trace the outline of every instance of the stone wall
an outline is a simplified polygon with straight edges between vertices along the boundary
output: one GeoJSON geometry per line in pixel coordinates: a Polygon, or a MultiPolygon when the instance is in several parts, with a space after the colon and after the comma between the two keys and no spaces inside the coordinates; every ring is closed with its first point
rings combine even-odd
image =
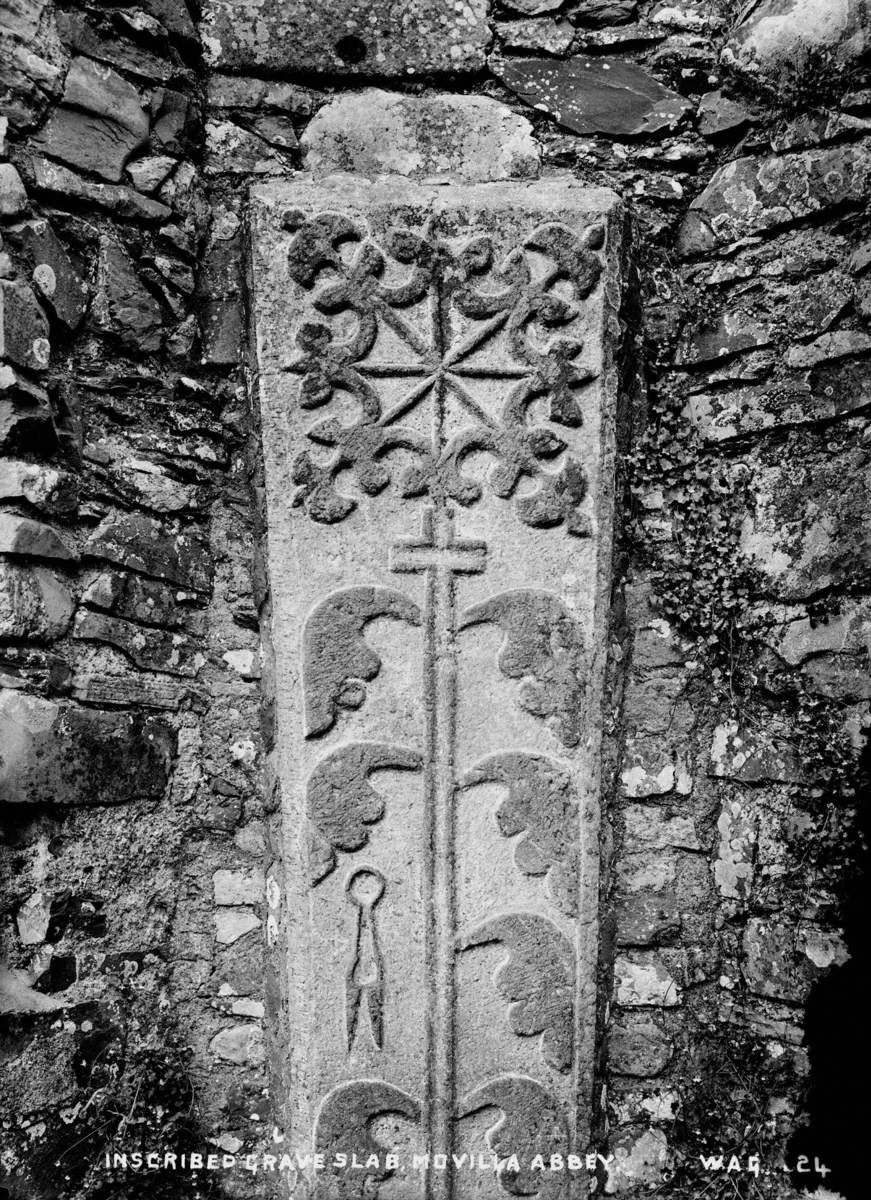
{"type": "Polygon", "coordinates": [[[839,1102],[861,1095],[861,1045],[832,1036],[831,1021],[850,1023],[864,957],[860,897],[866,818],[857,806],[869,697],[868,407],[871,402],[871,273],[868,16],[863,0],[667,3],[621,0],[514,0],[505,4],[355,5],[205,3],[201,21],[179,0],[144,0],[136,6],[8,0],[0,15],[0,311],[2,791],[0,1015],[4,1074],[0,1192],[16,1199],[277,1194],[277,1184],[242,1172],[113,1173],[102,1164],[106,1149],[173,1144],[241,1156],[271,1143],[267,1044],[282,1059],[264,961],[266,822],[275,802],[264,766],[271,749],[270,685],[261,681],[259,622],[269,607],[261,558],[259,424],[246,347],[246,196],[252,182],[305,170],[460,180],[566,175],[619,192],[632,212],[633,304],[624,309],[627,382],[606,726],[610,797],[603,849],[598,1146],[615,1158],[598,1183],[607,1193],[792,1196],[799,1184],[855,1194],[852,1151],[838,1139],[839,1102]],[[701,1164],[725,1152],[723,1171],[701,1164]]]}

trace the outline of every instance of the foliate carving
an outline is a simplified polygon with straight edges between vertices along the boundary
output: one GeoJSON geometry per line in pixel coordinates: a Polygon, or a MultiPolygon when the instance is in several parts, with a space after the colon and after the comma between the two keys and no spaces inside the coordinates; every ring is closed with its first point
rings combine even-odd
{"type": "Polygon", "coordinates": [[[516,913],[493,917],[459,940],[459,949],[465,951],[491,943],[503,943],[509,950],[509,956],[495,972],[494,982],[502,997],[509,1004],[508,1015],[511,1028],[519,1037],[541,1034],[541,1050],[544,1061],[561,1072],[569,1071],[572,1061],[574,1010],[575,964],[573,948],[563,933],[548,918],[532,913],[516,913]]]}
{"type": "Polygon", "coordinates": [[[547,875],[549,892],[557,906],[569,916],[577,915],[578,875],[578,801],[570,773],[547,756],[520,752],[501,752],[480,761],[463,777],[462,784],[465,788],[488,783],[500,784],[507,789],[507,796],[495,814],[502,836],[511,837],[522,834],[515,847],[515,862],[521,871],[531,876],[547,875]]]}
{"type": "Polygon", "coordinates": [[[326,732],[333,726],[340,708],[355,709],[361,706],[365,698],[364,681],[370,681],[378,675],[381,665],[380,657],[364,642],[363,631],[366,624],[377,617],[391,616],[415,625],[420,625],[420,611],[414,603],[396,590],[373,587],[357,587],[333,593],[313,611],[307,620],[304,635],[304,681],[307,736],[311,737],[326,732]]]}
{"type": "Polygon", "coordinates": [[[292,503],[304,506],[313,520],[332,525],[352,513],[357,503],[337,488],[337,476],[349,470],[365,495],[376,496],[392,479],[391,454],[400,449],[416,460],[397,473],[400,494],[470,505],[481,497],[481,485],[463,474],[463,461],[474,452],[485,452],[495,460],[487,480],[495,496],[511,498],[523,476],[539,483],[534,492],[517,498],[516,511],[523,523],[542,528],[563,524],[571,535],[587,536],[590,522],[580,509],[588,487],[582,465],[570,455],[556,472],[544,466],[566,449],[566,443],[550,425],[529,423],[532,402],[543,401],[549,422],[571,428],[582,424],[581,390],[598,375],[581,361],[583,341],[558,331],[570,326],[601,277],[602,226],[594,225],[582,238],[558,222],[543,223],[497,264],[491,237],[479,236],[458,249],[440,237],[434,217],[419,231],[399,227],[388,230],[379,244],[363,225],[339,214],[323,213],[308,219],[294,210],[284,220],[295,233],[288,250],[290,276],[312,295],[311,308],[327,317],[344,318],[341,338],[330,323],[304,321],[296,335],[296,354],[286,369],[300,377],[298,402],[304,410],[327,406],[341,394],[355,401],[356,415],[348,425],[331,416],[307,430],[313,446],[333,448],[333,456],[323,463],[306,448],[294,460],[291,477],[298,488],[292,503]],[[489,414],[471,395],[469,380],[488,378],[509,390],[497,416],[489,414]],[[426,403],[433,403],[437,428],[431,440],[399,422],[426,403]],[[475,354],[498,337],[504,337],[508,360],[497,368],[485,366],[475,354]],[[386,378],[404,381],[404,395],[385,410],[375,381],[386,378]],[[402,349],[402,361],[382,361],[376,356],[379,333],[387,330],[402,349]],[[427,296],[431,307],[430,336],[423,335],[408,313],[427,296]],[[452,432],[444,418],[447,397],[457,402],[466,421],[452,432]],[[528,252],[546,256],[545,274],[533,275],[528,252]],[[402,268],[400,283],[386,284],[387,265],[402,268]],[[341,253],[345,243],[353,243],[353,253],[341,253]]]}
{"type": "Polygon", "coordinates": [[[381,819],[384,813],[384,799],[368,781],[372,771],[385,769],[406,770],[420,769],[422,758],[418,752],[384,743],[353,742],[338,748],[319,762],[309,778],[307,789],[307,810],[311,827],[310,848],[310,877],[313,884],[320,882],[336,867],[336,851],[351,852],[361,849],[368,843],[369,833],[368,826],[381,819]]]}
{"type": "Polygon", "coordinates": [[[586,657],[582,629],[558,597],[546,593],[518,589],[501,593],[466,611],[459,627],[464,628],[483,622],[493,622],[499,625],[505,636],[497,661],[500,671],[508,678],[522,680],[519,701],[522,708],[536,716],[550,720],[563,743],[569,747],[577,746],[581,738],[586,665],[586,657]]]}
{"type": "Polygon", "coordinates": [[[486,1137],[488,1147],[501,1162],[517,1156],[519,1170],[503,1169],[498,1176],[503,1190],[512,1195],[537,1196],[541,1200],[557,1200],[567,1194],[567,1172],[547,1172],[532,1170],[531,1165],[537,1154],[549,1159],[552,1154],[566,1154],[570,1147],[570,1134],[565,1111],[535,1079],[521,1075],[502,1075],[491,1080],[467,1094],[459,1104],[458,1115],[461,1119],[491,1108],[502,1110],[499,1119],[488,1131],[486,1137]]]}
{"type": "Polygon", "coordinates": [[[383,1164],[387,1148],[377,1142],[370,1127],[376,1118],[394,1113],[410,1121],[420,1121],[420,1105],[414,1098],[398,1088],[380,1080],[355,1080],[338,1086],[324,1098],[316,1123],[315,1146],[324,1155],[328,1168],[319,1178],[316,1195],[318,1200],[370,1200],[377,1195],[377,1187],[394,1173],[383,1164]],[[349,1170],[336,1165],[337,1156],[348,1155],[351,1149],[364,1164],[371,1154],[380,1164],[349,1170]]]}
{"type": "Polygon", "coordinates": [[[587,1146],[595,960],[591,887],[580,893],[581,855],[596,844],[594,803],[582,838],[578,781],[594,781],[598,723],[583,729],[589,688],[598,689],[600,583],[607,569],[615,376],[601,339],[616,325],[615,298],[612,199],[563,183],[432,188],[395,181],[295,181],[265,188],[253,201],[254,278],[268,281],[257,319],[269,517],[280,536],[270,539],[276,653],[287,655],[302,626],[302,688],[293,662],[277,673],[282,761],[291,769],[282,812],[288,849],[287,1002],[294,1035],[287,1101],[294,1137],[322,1151],[329,1169],[304,1169],[299,1193],[321,1200],[375,1200],[387,1177],[385,1116],[418,1123],[411,1151],[433,1156],[421,1179],[394,1179],[390,1192],[443,1200],[480,1190],[480,1182],[451,1169],[452,1155],[467,1149],[461,1122],[493,1109],[487,1142],[498,1158],[518,1156],[521,1166],[498,1173],[503,1192],[555,1199],[578,1189],[565,1172],[535,1171],[530,1160],[587,1146]],[[495,667],[517,687],[518,705],[546,723],[561,744],[558,759],[504,742],[515,723],[499,708],[469,713],[477,626],[489,621],[502,631],[495,667]],[[342,710],[359,709],[383,664],[367,640],[367,624],[380,616],[422,627],[389,712],[369,703],[353,724],[359,740],[337,744],[342,710]],[[501,839],[512,839],[510,874],[525,896],[506,911],[488,889],[507,849],[501,839]],[[402,770],[409,792],[391,812],[371,775],[378,770],[402,770]],[[487,783],[500,789],[494,822],[472,811],[487,783]],[[558,597],[574,573],[577,613],[558,597]],[[475,986],[481,966],[493,962],[492,985],[475,986]],[[377,1063],[377,1079],[358,1079],[362,1062],[377,1063]],[[362,571],[336,578],[344,563],[362,571]]]}

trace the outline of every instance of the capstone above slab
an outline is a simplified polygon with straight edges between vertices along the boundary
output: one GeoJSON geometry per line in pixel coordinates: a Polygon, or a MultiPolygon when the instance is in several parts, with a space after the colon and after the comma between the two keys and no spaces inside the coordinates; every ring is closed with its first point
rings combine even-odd
{"type": "Polygon", "coordinates": [[[204,0],[201,30],[206,59],[221,69],[292,70],[391,77],[441,72],[473,71],[483,67],[490,34],[487,22],[488,0],[354,0],[257,0],[204,0]]]}

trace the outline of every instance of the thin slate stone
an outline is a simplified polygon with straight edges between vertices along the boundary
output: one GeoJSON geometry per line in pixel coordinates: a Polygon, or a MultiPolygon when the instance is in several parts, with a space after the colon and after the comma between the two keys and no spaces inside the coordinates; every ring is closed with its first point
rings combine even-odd
{"type": "Polygon", "coordinates": [[[207,0],[203,7],[202,36],[206,58],[219,69],[245,69],[296,70],[389,76],[403,76],[438,71],[471,71],[483,67],[490,36],[487,20],[488,0],[468,0],[460,5],[451,0],[333,0],[328,5],[315,0],[207,0]]]}
{"type": "Polygon", "coordinates": [[[691,107],[688,101],[661,84],[645,71],[631,63],[613,59],[607,61],[577,54],[564,62],[548,58],[516,58],[495,62],[494,69],[506,85],[528,103],[552,115],[559,124],[579,134],[600,133],[619,137],[658,134],[672,128],[691,107]]]}

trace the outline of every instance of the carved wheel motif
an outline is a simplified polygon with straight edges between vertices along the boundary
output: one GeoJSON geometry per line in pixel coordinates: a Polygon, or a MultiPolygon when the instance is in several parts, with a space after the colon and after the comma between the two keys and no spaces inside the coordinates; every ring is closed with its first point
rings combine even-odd
{"type": "Polygon", "coordinates": [[[582,390],[597,374],[583,364],[583,342],[567,331],[600,277],[603,230],[595,225],[582,240],[560,223],[543,223],[498,264],[490,237],[476,237],[458,250],[439,238],[432,218],[420,232],[404,228],[391,229],[380,245],[347,216],[327,213],[309,219],[294,211],[284,221],[295,233],[288,255],[291,278],[312,294],[312,308],[334,323],[315,320],[304,323],[297,334],[296,353],[286,369],[300,377],[299,403],[303,409],[327,409],[341,394],[355,400],[358,413],[348,425],[329,415],[307,431],[313,446],[334,451],[325,463],[305,450],[293,462],[294,503],[304,505],[314,521],[341,522],[357,505],[336,486],[340,472],[351,471],[363,493],[375,497],[393,480],[392,453],[402,449],[413,460],[396,479],[401,495],[471,505],[481,497],[482,485],[463,472],[466,458],[484,452],[494,459],[486,482],[496,497],[513,498],[523,476],[539,483],[535,492],[515,498],[517,516],[527,525],[543,528],[564,524],[569,533],[585,537],[590,530],[581,508],[588,486],[582,465],[569,455],[558,470],[549,472],[544,465],[567,449],[558,429],[582,424],[582,390]],[[401,422],[426,402],[435,408],[434,434],[429,437],[401,422]],[[501,398],[494,413],[474,397],[473,381],[488,380],[501,398]],[[398,399],[385,406],[378,385],[388,379],[402,383],[398,399]],[[499,336],[505,350],[497,367],[480,354],[499,336]],[[463,412],[462,426],[454,432],[445,417],[449,399],[463,412]],[[428,307],[428,329],[424,334],[409,313],[423,302],[428,307]],[[549,424],[529,422],[529,410],[535,401],[543,402],[549,424]],[[381,332],[388,332],[395,353],[388,359],[378,349],[381,332]],[[530,251],[548,263],[543,273],[534,273],[530,251]],[[399,266],[401,282],[386,283],[399,266]],[[339,321],[351,332],[337,337],[339,321]],[[350,258],[342,249],[349,242],[354,248],[350,258]]]}

